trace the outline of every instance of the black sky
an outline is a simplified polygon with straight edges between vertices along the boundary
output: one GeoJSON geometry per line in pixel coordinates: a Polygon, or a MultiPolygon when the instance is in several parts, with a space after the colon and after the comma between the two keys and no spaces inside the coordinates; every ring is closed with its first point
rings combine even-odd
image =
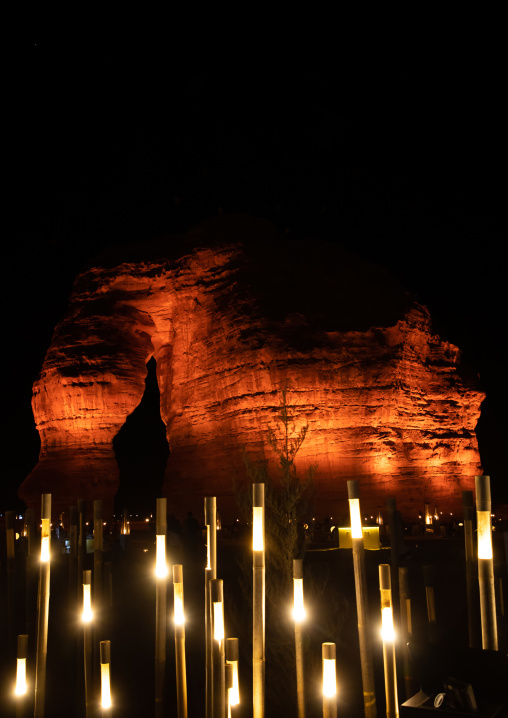
{"type": "Polygon", "coordinates": [[[208,45],[196,47],[116,39],[49,38],[42,33],[15,46],[13,69],[5,89],[8,131],[4,135],[7,221],[2,256],[3,355],[4,399],[2,446],[5,467],[2,497],[6,504],[37,458],[37,440],[30,409],[31,385],[41,365],[55,324],[64,312],[73,279],[82,266],[104,248],[178,232],[219,212],[245,212],[270,219],[289,237],[316,237],[340,243],[367,259],[385,265],[430,308],[436,332],[462,349],[464,359],[479,375],[487,395],[478,432],[484,472],[492,474],[496,499],[508,501],[508,487],[502,454],[507,430],[508,384],[505,377],[504,347],[506,328],[506,118],[502,55],[496,42],[431,38],[410,50],[410,37],[400,53],[357,45],[352,52],[330,52],[330,59],[312,64],[303,48],[270,65],[263,61],[263,52],[216,56],[208,45]]]}

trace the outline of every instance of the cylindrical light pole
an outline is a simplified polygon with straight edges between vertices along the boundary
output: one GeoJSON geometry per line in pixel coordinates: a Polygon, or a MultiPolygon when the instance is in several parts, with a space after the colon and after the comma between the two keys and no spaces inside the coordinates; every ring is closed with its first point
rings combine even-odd
{"type": "Polygon", "coordinates": [[[15,511],[5,511],[7,567],[7,616],[8,638],[8,651],[9,657],[14,656],[16,636],[16,572],[15,547],[15,511]]]}
{"type": "Polygon", "coordinates": [[[408,567],[399,567],[399,586],[400,620],[400,631],[403,655],[403,659],[405,690],[406,699],[409,699],[415,692],[415,682],[412,663],[410,659],[408,644],[412,638],[412,626],[411,599],[409,587],[408,567]]]}
{"type": "Polygon", "coordinates": [[[217,569],[216,538],[217,527],[216,504],[216,497],[205,497],[204,502],[204,511],[206,531],[206,539],[207,561],[205,569],[205,638],[206,660],[206,717],[211,718],[213,709],[213,646],[212,623],[212,607],[210,581],[217,578],[217,569]]]}
{"type": "Polygon", "coordinates": [[[264,483],[253,483],[253,718],[264,718],[265,698],[265,551],[264,538],[265,530],[264,483]]]}
{"type": "Polygon", "coordinates": [[[111,697],[110,675],[111,655],[111,644],[109,640],[100,641],[100,657],[101,679],[101,701],[102,715],[110,717],[111,713],[112,702],[111,697]]]}
{"type": "Polygon", "coordinates": [[[437,616],[435,606],[434,579],[434,567],[431,565],[425,565],[423,569],[427,608],[429,639],[429,643],[433,644],[437,643],[437,616]]]}
{"type": "Polygon", "coordinates": [[[390,565],[386,564],[379,564],[379,576],[381,608],[383,655],[385,682],[386,712],[387,718],[399,718],[397,687],[396,662],[395,651],[391,584],[390,571],[390,565]]]}
{"type": "Polygon", "coordinates": [[[237,638],[227,638],[225,651],[226,667],[230,666],[231,672],[231,685],[228,686],[228,700],[229,716],[234,717],[238,715],[240,702],[239,683],[239,672],[238,668],[239,664],[239,646],[237,638]]]}
{"type": "Polygon", "coordinates": [[[303,559],[293,559],[293,566],[294,605],[293,610],[295,637],[296,672],[297,692],[298,718],[305,718],[305,713],[304,669],[302,635],[302,622],[305,618],[305,612],[303,590],[303,559]]]}
{"type": "Polygon", "coordinates": [[[365,568],[365,555],[360,508],[358,481],[353,480],[347,481],[351,523],[352,548],[354,568],[360,654],[364,702],[364,713],[366,718],[375,718],[377,715],[372,650],[372,644],[369,627],[368,599],[365,568]]]}
{"type": "Polygon", "coordinates": [[[177,691],[177,704],[178,718],[187,718],[187,692],[186,669],[185,638],[185,626],[183,576],[183,569],[182,565],[173,565],[174,604],[175,646],[176,679],[177,691]]]}
{"type": "Polygon", "coordinates": [[[477,578],[477,570],[475,558],[473,536],[474,503],[472,491],[462,491],[465,550],[466,576],[466,587],[468,622],[468,626],[469,648],[479,648],[481,644],[478,617],[480,613],[479,608],[479,600],[477,578]]]}
{"type": "Polygon", "coordinates": [[[326,642],[322,644],[322,676],[323,684],[322,688],[323,702],[323,718],[337,718],[337,696],[336,673],[336,643],[326,642]]]}
{"type": "Polygon", "coordinates": [[[16,718],[24,718],[26,712],[27,694],[27,669],[28,635],[22,634],[17,636],[17,658],[16,681],[15,687],[16,705],[16,718]]]}
{"type": "Polygon", "coordinates": [[[34,714],[35,718],[43,718],[45,707],[46,668],[47,652],[50,582],[51,523],[51,494],[42,494],[41,521],[41,544],[40,567],[38,598],[38,622],[35,690],[35,709],[34,714]]]}
{"type": "Polygon", "coordinates": [[[91,570],[84,570],[82,575],[83,585],[83,610],[82,615],[83,627],[84,665],[84,684],[85,700],[86,718],[91,718],[93,714],[93,681],[92,672],[93,668],[92,655],[92,623],[93,619],[92,600],[92,585],[92,574],[91,570]]]}
{"type": "Polygon", "coordinates": [[[156,564],[155,568],[156,584],[156,627],[155,650],[155,712],[156,718],[161,718],[164,714],[164,693],[166,662],[167,609],[167,578],[168,572],[166,560],[167,507],[167,498],[156,498],[156,564]]]}
{"type": "Polygon", "coordinates": [[[478,573],[480,593],[480,600],[482,635],[482,649],[497,650],[498,646],[494,575],[491,518],[491,506],[490,477],[484,475],[475,477],[478,541],[478,573]]]}
{"type": "Polygon", "coordinates": [[[213,645],[213,718],[225,718],[225,709],[226,705],[225,698],[225,641],[224,618],[223,593],[223,581],[220,579],[212,579],[211,586],[213,645]]]}

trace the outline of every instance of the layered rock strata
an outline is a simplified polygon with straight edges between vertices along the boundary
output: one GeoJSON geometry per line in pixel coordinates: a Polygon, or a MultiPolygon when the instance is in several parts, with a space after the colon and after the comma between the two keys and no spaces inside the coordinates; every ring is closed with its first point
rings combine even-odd
{"type": "Polygon", "coordinates": [[[285,243],[272,237],[274,230],[264,222],[241,218],[226,218],[201,226],[185,237],[182,248],[175,250],[175,241],[152,248],[150,260],[102,261],[77,277],[67,313],[56,329],[42,369],[33,387],[33,413],[42,442],[39,463],[20,488],[20,497],[37,507],[41,491],[52,492],[55,503],[67,506],[78,498],[111,500],[118,488],[118,471],[113,446],[114,437],[142,399],[147,361],[154,356],[170,453],[163,490],[175,515],[191,509],[201,518],[204,495],[215,495],[225,521],[235,516],[233,483],[245,479],[243,452],[266,463],[276,477],[276,457],[266,441],[267,429],[278,430],[279,391],[289,380],[297,430],[307,423],[309,432],[296,459],[300,475],[314,463],[316,514],[340,517],[347,514],[347,479],[360,480],[363,512],[372,513],[394,495],[405,518],[414,520],[426,501],[448,512],[460,509],[462,489],[470,489],[480,468],[475,429],[484,395],[462,369],[459,349],[432,333],[429,311],[397,286],[384,270],[372,268],[341,251],[308,242],[285,243]]]}

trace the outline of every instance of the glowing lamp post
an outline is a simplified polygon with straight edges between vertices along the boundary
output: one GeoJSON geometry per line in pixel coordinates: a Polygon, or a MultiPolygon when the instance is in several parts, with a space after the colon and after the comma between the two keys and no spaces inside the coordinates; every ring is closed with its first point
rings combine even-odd
{"type": "Polygon", "coordinates": [[[167,506],[167,498],[157,498],[156,503],[156,562],[155,566],[156,586],[156,629],[155,652],[155,710],[156,718],[161,718],[164,714],[164,681],[166,666],[167,605],[167,579],[168,571],[166,561],[167,506]]]}
{"type": "Polygon", "coordinates": [[[239,647],[237,638],[227,638],[225,649],[226,669],[230,668],[231,678],[230,683],[228,683],[228,716],[234,716],[238,713],[237,708],[240,704],[239,681],[238,664],[239,666],[239,647]]]}
{"type": "Polygon", "coordinates": [[[109,716],[111,713],[112,702],[111,697],[110,676],[111,654],[111,645],[109,640],[100,642],[100,657],[101,679],[101,706],[103,716],[109,716]]]}
{"type": "Polygon", "coordinates": [[[212,714],[213,718],[225,718],[225,641],[223,595],[223,581],[220,579],[211,579],[212,620],[213,642],[213,663],[212,667],[213,683],[213,710],[212,714]]]}
{"type": "Polygon", "coordinates": [[[86,717],[91,718],[93,712],[92,669],[92,628],[91,623],[93,619],[91,588],[91,570],[85,570],[83,573],[83,609],[82,613],[84,645],[84,677],[85,697],[86,717]]]}
{"type": "Polygon", "coordinates": [[[482,649],[498,650],[498,644],[494,576],[491,519],[491,508],[490,477],[484,475],[475,477],[478,541],[478,574],[480,593],[481,625],[482,629],[482,649]]]}
{"type": "Polygon", "coordinates": [[[390,565],[386,564],[379,564],[379,576],[381,607],[381,617],[382,627],[381,631],[383,646],[383,655],[385,682],[386,714],[387,718],[399,718],[397,687],[395,643],[394,645],[395,638],[393,620],[391,588],[390,569],[390,565]]]}
{"type": "Polygon", "coordinates": [[[336,643],[326,642],[322,644],[322,677],[323,683],[322,687],[323,703],[323,718],[336,718],[337,714],[337,695],[336,672],[336,643]]]}
{"type": "Polygon", "coordinates": [[[304,718],[305,714],[304,672],[303,663],[303,655],[302,630],[301,625],[306,616],[303,594],[303,559],[295,559],[293,562],[293,574],[294,596],[293,616],[294,620],[295,640],[296,671],[297,689],[298,718],[304,718]]]}
{"type": "Polygon", "coordinates": [[[351,524],[352,548],[354,568],[359,641],[364,701],[364,712],[365,718],[375,718],[377,715],[371,638],[369,632],[369,621],[365,564],[365,553],[360,508],[358,481],[352,480],[347,482],[351,524]]]}
{"type": "Polygon", "coordinates": [[[16,698],[16,718],[22,718],[25,714],[27,691],[26,666],[28,643],[28,634],[18,635],[17,642],[17,657],[16,678],[15,689],[14,693],[16,698]]]}
{"type": "Polygon", "coordinates": [[[206,531],[206,539],[207,561],[205,572],[205,632],[206,654],[206,714],[207,718],[211,718],[213,707],[213,699],[212,695],[213,689],[212,667],[213,661],[212,610],[210,581],[217,578],[216,571],[217,567],[216,546],[217,521],[216,506],[216,497],[205,497],[204,504],[204,511],[206,531]]]}
{"type": "Polygon", "coordinates": [[[183,569],[182,565],[173,565],[174,606],[175,644],[176,679],[177,691],[177,704],[178,718],[187,718],[187,693],[186,670],[185,639],[185,628],[183,580],[183,569]]]}
{"type": "Polygon", "coordinates": [[[50,582],[50,534],[51,512],[51,494],[43,494],[41,510],[41,555],[38,594],[38,622],[35,690],[35,705],[34,714],[35,718],[43,718],[45,703],[46,669],[48,630],[50,582]]]}
{"type": "Polygon", "coordinates": [[[265,688],[265,570],[264,525],[264,483],[253,483],[253,718],[264,718],[265,688]]]}

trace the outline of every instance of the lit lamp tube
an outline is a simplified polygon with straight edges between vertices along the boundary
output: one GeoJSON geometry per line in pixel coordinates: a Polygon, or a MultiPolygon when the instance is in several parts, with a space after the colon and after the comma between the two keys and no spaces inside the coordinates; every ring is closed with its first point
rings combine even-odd
{"type": "Polygon", "coordinates": [[[399,718],[397,687],[395,644],[395,638],[393,622],[391,589],[390,568],[389,564],[379,564],[379,577],[381,608],[383,655],[385,682],[386,714],[387,718],[399,718]]]}
{"type": "Polygon", "coordinates": [[[100,642],[100,657],[101,679],[101,704],[103,715],[108,715],[112,705],[111,695],[110,678],[111,650],[111,644],[109,640],[100,642]]]}
{"type": "Polygon", "coordinates": [[[367,589],[365,565],[365,553],[361,518],[358,481],[351,480],[347,482],[351,522],[352,552],[354,568],[356,601],[358,622],[358,631],[361,665],[365,718],[376,718],[377,714],[375,691],[375,685],[372,650],[372,643],[369,628],[369,615],[367,599],[367,589]]]}
{"type": "Polygon", "coordinates": [[[216,536],[217,532],[216,509],[216,497],[205,497],[204,502],[204,514],[206,530],[206,541],[207,561],[205,569],[205,632],[206,654],[206,716],[209,718],[212,714],[212,704],[213,700],[212,696],[213,688],[212,669],[213,657],[212,610],[210,581],[217,578],[216,571],[216,536]]]}
{"type": "Polygon", "coordinates": [[[156,718],[162,718],[165,712],[164,701],[164,691],[166,664],[167,607],[167,578],[168,572],[166,560],[167,509],[167,498],[156,498],[156,563],[155,567],[156,585],[156,625],[155,648],[155,712],[156,718]]]}
{"type": "Polygon", "coordinates": [[[430,512],[429,505],[428,503],[425,503],[424,507],[425,515],[425,525],[427,526],[431,526],[432,524],[432,516],[430,512]]]}
{"type": "Polygon", "coordinates": [[[34,718],[44,718],[47,649],[49,608],[50,582],[50,535],[51,513],[51,494],[42,494],[41,509],[41,559],[39,571],[38,604],[37,649],[36,660],[35,695],[34,718]]]}
{"type": "Polygon", "coordinates": [[[83,610],[82,614],[84,643],[84,677],[85,699],[86,717],[91,718],[93,710],[93,689],[92,666],[92,628],[91,624],[93,617],[91,590],[91,570],[83,570],[83,610]]]}
{"type": "Polygon", "coordinates": [[[240,703],[238,666],[239,664],[239,646],[237,638],[226,638],[225,652],[226,668],[230,667],[231,676],[230,685],[228,682],[228,712],[230,716],[235,716],[237,713],[237,707],[240,703]]]}
{"type": "Polygon", "coordinates": [[[337,714],[337,695],[336,672],[336,643],[326,642],[322,644],[322,677],[323,683],[322,687],[323,701],[323,718],[336,718],[337,714]]]}
{"type": "Polygon", "coordinates": [[[264,537],[264,483],[253,483],[253,718],[264,718],[265,693],[265,560],[264,537]]]}
{"type": "Polygon", "coordinates": [[[186,671],[185,636],[185,630],[183,578],[183,569],[182,565],[173,565],[174,606],[175,646],[176,681],[177,689],[177,710],[178,718],[187,718],[187,694],[186,671]]]}
{"type": "Polygon", "coordinates": [[[15,695],[18,699],[26,696],[27,692],[26,666],[28,642],[28,634],[23,634],[18,636],[17,641],[17,665],[16,674],[15,695]]]}
{"type": "Polygon", "coordinates": [[[497,650],[498,646],[493,558],[491,519],[491,506],[490,477],[484,475],[475,477],[478,543],[478,574],[480,594],[481,621],[482,631],[482,649],[497,650]]]}
{"type": "Polygon", "coordinates": [[[306,616],[303,594],[303,559],[293,559],[293,566],[294,603],[293,612],[295,635],[296,678],[297,686],[298,718],[304,718],[305,714],[304,672],[303,653],[302,630],[301,624],[306,616]]]}
{"type": "Polygon", "coordinates": [[[212,714],[213,718],[224,718],[225,714],[226,701],[225,688],[225,642],[223,596],[223,581],[220,579],[211,579],[212,618],[213,642],[213,664],[212,668],[213,682],[213,688],[212,692],[213,702],[213,709],[212,714]]]}

